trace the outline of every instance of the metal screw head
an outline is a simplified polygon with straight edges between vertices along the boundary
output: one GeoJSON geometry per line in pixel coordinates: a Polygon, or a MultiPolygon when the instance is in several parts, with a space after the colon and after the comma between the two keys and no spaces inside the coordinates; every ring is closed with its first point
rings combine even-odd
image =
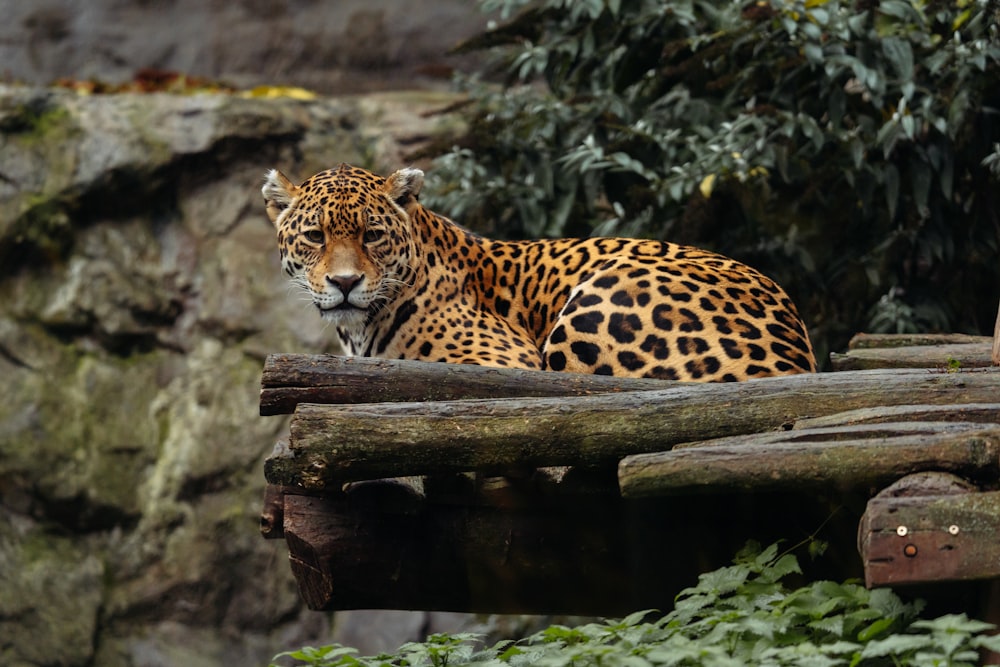
{"type": "Polygon", "coordinates": [[[916,545],[912,544],[907,544],[903,550],[904,555],[909,558],[912,558],[916,556],[918,552],[916,545]]]}
{"type": "Polygon", "coordinates": [[[897,527],[896,532],[898,536],[903,537],[907,535],[909,531],[907,527],[903,525],[901,525],[897,527]]]}
{"type": "Polygon", "coordinates": [[[948,527],[948,531],[951,535],[955,535],[959,534],[960,530],[959,526],[954,524],[953,524],[948,527]]]}

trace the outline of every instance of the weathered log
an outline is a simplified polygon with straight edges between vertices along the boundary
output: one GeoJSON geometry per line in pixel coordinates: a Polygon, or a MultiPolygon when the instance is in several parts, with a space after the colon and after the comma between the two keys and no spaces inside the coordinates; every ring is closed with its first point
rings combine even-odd
{"type": "Polygon", "coordinates": [[[960,334],[872,334],[860,333],[851,338],[847,354],[831,353],[831,361],[834,371],[862,370],[884,368],[951,368],[955,366],[962,368],[975,368],[989,366],[989,347],[992,341],[989,337],[960,334]]]}
{"type": "MultiPolygon", "coordinates": [[[[941,472],[921,472],[904,476],[892,484],[880,490],[876,497],[884,498],[939,496],[978,492],[979,487],[964,479],[953,474],[941,472]]],[[[859,532],[859,540],[864,536],[859,532]]],[[[859,550],[861,546],[859,541],[859,550]]]]}
{"type": "MultiPolygon", "coordinates": [[[[279,485],[266,485],[260,517],[260,529],[262,536],[266,539],[283,539],[283,521],[284,495],[289,489],[279,485]]],[[[288,455],[289,449],[287,440],[279,439],[275,443],[272,450],[271,458],[288,455]]]]}
{"type": "Polygon", "coordinates": [[[891,348],[921,346],[932,346],[962,344],[981,344],[990,342],[989,336],[983,336],[964,334],[881,334],[859,333],[853,336],[848,345],[849,350],[880,348],[891,348]]]}
{"type": "Polygon", "coordinates": [[[1000,578],[1000,492],[959,492],[945,495],[914,495],[898,496],[884,492],[870,500],[859,529],[859,538],[865,569],[866,584],[870,587],[888,585],[1000,578]]]}
{"type": "Polygon", "coordinates": [[[807,429],[797,428],[798,422],[789,429],[680,443],[674,446],[673,450],[731,447],[750,445],[768,446],[782,444],[801,444],[856,441],[877,441],[881,439],[899,436],[907,436],[964,434],[973,431],[1000,429],[1000,423],[989,420],[983,422],[955,420],[915,420],[815,426],[807,429]]]}
{"type": "Polygon", "coordinates": [[[798,375],[736,383],[674,386],[661,390],[562,398],[476,400],[342,406],[300,405],[291,423],[291,456],[268,459],[265,472],[269,482],[316,490],[347,480],[474,470],[504,472],[523,468],[564,465],[613,466],[626,455],[668,450],[677,443],[778,429],[804,416],[817,416],[878,405],[978,403],[993,400],[1000,394],[1000,369],[946,373],[906,370],[798,375]]]}
{"type": "Polygon", "coordinates": [[[265,359],[260,402],[260,415],[290,414],[299,403],[357,404],[364,403],[451,400],[474,398],[564,396],[663,388],[672,384],[662,380],[625,378],[584,374],[558,373],[477,366],[327,355],[273,354],[265,359]]]}
{"type": "Polygon", "coordinates": [[[1000,403],[981,404],[881,406],[853,410],[821,417],[799,419],[795,423],[792,429],[797,430],[835,426],[840,426],[908,421],[937,421],[987,423],[1000,424],[1000,403]]]}
{"type": "Polygon", "coordinates": [[[961,368],[966,369],[992,366],[989,338],[981,342],[960,344],[944,344],[878,348],[861,348],[850,350],[845,354],[831,353],[831,363],[834,371],[863,370],[885,368],[936,368],[940,369],[961,368]]]}
{"type": "Polygon", "coordinates": [[[284,517],[284,497],[287,492],[295,490],[287,487],[278,486],[268,484],[265,489],[260,518],[260,532],[265,539],[280,539],[284,537],[283,531],[284,517]]]}
{"type": "Polygon", "coordinates": [[[1000,475],[1000,426],[955,422],[907,423],[823,428],[725,438],[676,448],[671,451],[626,457],[619,465],[619,482],[624,498],[712,492],[729,489],[762,491],[772,489],[820,489],[834,487],[842,490],[881,486],[906,474],[923,471],[946,471],[981,479],[996,480],[1000,475]]]}
{"type": "MultiPolygon", "coordinates": [[[[740,500],[730,496],[711,497],[697,504],[626,502],[618,498],[563,497],[561,503],[549,496],[520,498],[510,508],[436,504],[401,513],[378,504],[359,507],[349,499],[286,495],[284,528],[291,566],[302,596],[310,608],[318,610],[369,609],[412,609],[494,613],[563,613],[593,615],[618,615],[645,608],[668,609],[678,591],[695,583],[699,572],[727,564],[732,556],[749,539],[768,541],[790,535],[789,526],[804,526],[813,531],[830,515],[829,506],[809,498],[792,503],[786,496],[762,495],[740,500]],[[783,522],[772,521],[780,513],[783,522]]],[[[836,524],[837,543],[853,545],[857,524],[852,520],[836,524]]],[[[841,561],[850,569],[840,576],[860,576],[860,562],[849,556],[841,561]]]]}

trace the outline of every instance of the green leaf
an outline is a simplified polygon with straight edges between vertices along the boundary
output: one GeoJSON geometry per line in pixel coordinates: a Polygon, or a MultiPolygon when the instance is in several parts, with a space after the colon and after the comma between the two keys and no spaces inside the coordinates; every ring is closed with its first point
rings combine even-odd
{"type": "Polygon", "coordinates": [[[860,169],[865,157],[865,144],[856,136],[852,136],[848,145],[851,157],[855,170],[860,169]]]}
{"type": "Polygon", "coordinates": [[[964,614],[949,614],[930,620],[916,620],[911,626],[917,629],[925,629],[942,633],[968,633],[966,634],[985,632],[994,629],[995,625],[974,619],[970,619],[964,614]]]}
{"type": "Polygon", "coordinates": [[[879,636],[893,626],[895,619],[891,618],[881,618],[875,621],[858,633],[857,637],[858,641],[867,642],[879,636]]]}
{"type": "Polygon", "coordinates": [[[878,5],[878,11],[883,14],[905,21],[919,21],[920,17],[914,8],[910,3],[903,0],[882,0],[878,5]]]}
{"type": "Polygon", "coordinates": [[[824,53],[821,45],[813,42],[807,42],[803,47],[804,54],[809,62],[815,65],[819,65],[823,63],[824,59],[824,53]]]}
{"type": "Polygon", "coordinates": [[[807,627],[819,630],[838,637],[843,635],[844,623],[844,619],[841,615],[828,618],[822,618],[808,622],[807,627]]]}
{"type": "Polygon", "coordinates": [[[807,38],[816,42],[822,40],[823,36],[822,30],[816,23],[806,22],[800,24],[799,28],[802,34],[804,34],[807,38]]]}
{"type": "Polygon", "coordinates": [[[863,35],[867,32],[867,28],[870,17],[867,11],[863,11],[863,12],[850,16],[847,21],[849,27],[852,33],[859,36],[863,35]]]}
{"type": "Polygon", "coordinates": [[[798,574],[802,572],[797,559],[793,554],[787,553],[778,558],[770,563],[765,571],[761,572],[761,580],[769,582],[775,582],[791,574],[798,574]]]}
{"type": "Polygon", "coordinates": [[[898,656],[932,647],[936,644],[932,637],[925,635],[903,635],[899,634],[890,636],[884,639],[869,642],[861,652],[861,658],[871,658],[889,656],[898,656]]]}
{"type": "Polygon", "coordinates": [[[634,612],[620,620],[620,625],[625,626],[633,626],[637,625],[656,613],[656,610],[650,609],[634,612]]]}
{"type": "Polygon", "coordinates": [[[914,64],[913,52],[909,42],[903,38],[893,36],[882,39],[882,48],[883,52],[895,70],[898,77],[903,81],[908,82],[913,78],[914,64]]]}
{"type": "Polygon", "coordinates": [[[805,137],[811,141],[815,150],[820,150],[825,142],[825,135],[812,116],[805,114],[799,114],[797,118],[800,128],[805,137]]]}
{"type": "Polygon", "coordinates": [[[994,635],[990,636],[979,636],[975,637],[970,641],[971,645],[977,648],[982,648],[996,653],[1000,653],[1000,635],[994,635]]]}

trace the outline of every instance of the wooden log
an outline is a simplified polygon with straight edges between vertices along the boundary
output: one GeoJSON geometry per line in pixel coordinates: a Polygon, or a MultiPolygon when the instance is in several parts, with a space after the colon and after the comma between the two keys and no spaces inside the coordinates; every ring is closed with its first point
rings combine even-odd
{"type": "Polygon", "coordinates": [[[990,337],[965,334],[881,334],[859,333],[853,336],[848,345],[849,350],[881,348],[896,348],[900,347],[975,344],[981,344],[990,342],[990,337]]]}
{"type": "Polygon", "coordinates": [[[831,363],[834,371],[866,370],[884,368],[932,368],[945,369],[960,368],[964,369],[988,367],[992,365],[989,339],[985,339],[981,342],[960,344],[945,344],[879,348],[873,347],[865,347],[851,350],[845,354],[831,353],[831,363]]]}
{"type": "Polygon", "coordinates": [[[739,383],[676,385],[662,390],[563,398],[506,399],[340,406],[300,405],[291,423],[291,456],[268,459],[264,471],[269,482],[317,490],[351,479],[367,479],[416,474],[451,473],[468,470],[503,472],[532,467],[568,465],[613,467],[626,455],[668,450],[677,443],[778,429],[804,416],[816,416],[876,405],[986,403],[1000,395],[1000,368],[950,373],[904,370],[794,375],[739,383]]]}
{"type": "Polygon", "coordinates": [[[989,366],[989,348],[991,341],[990,337],[961,334],[874,334],[860,333],[851,338],[847,354],[831,353],[831,363],[835,371],[861,370],[883,368],[949,368],[956,365],[961,368],[975,368],[989,366]]]}
{"type": "Polygon", "coordinates": [[[595,375],[494,368],[479,366],[327,355],[273,354],[266,358],[262,376],[260,415],[290,414],[299,403],[357,404],[366,403],[451,400],[473,398],[565,396],[662,388],[671,384],[664,380],[623,378],[595,375]]]}
{"type": "Polygon", "coordinates": [[[980,404],[880,406],[847,411],[827,416],[801,419],[795,422],[793,429],[797,430],[835,426],[870,424],[907,421],[938,421],[987,423],[1000,424],[1000,403],[980,404]]]}
{"type": "MultiPolygon", "coordinates": [[[[981,489],[967,480],[952,474],[941,472],[920,472],[904,476],[878,492],[877,497],[883,498],[941,496],[977,492],[981,489]]],[[[859,540],[864,536],[860,531],[859,540]]],[[[859,541],[859,550],[861,545],[859,541]]]]}
{"type": "Polygon", "coordinates": [[[714,492],[729,489],[760,491],[775,489],[818,489],[834,487],[843,490],[882,486],[906,474],[930,470],[951,472],[977,478],[995,480],[1000,476],[1000,426],[948,422],[932,423],[911,423],[825,428],[726,438],[664,452],[626,457],[619,465],[619,482],[623,498],[714,492]]]}
{"type": "Polygon", "coordinates": [[[869,587],[934,582],[1000,578],[1000,491],[945,495],[890,497],[880,495],[869,501],[860,529],[861,552],[865,567],[866,583],[869,587]]]}
{"type": "Polygon", "coordinates": [[[260,532],[265,539],[280,539],[284,537],[283,531],[284,517],[284,498],[286,493],[295,490],[291,488],[266,484],[260,519],[260,532]]]}
{"type": "Polygon", "coordinates": [[[1000,429],[1000,422],[988,421],[984,423],[940,420],[914,420],[891,422],[877,422],[862,424],[844,424],[803,429],[795,428],[766,432],[680,443],[674,446],[672,451],[752,445],[806,444],[815,443],[857,441],[870,441],[899,436],[944,435],[965,433],[973,431],[1000,429]]]}
{"type": "MultiPolygon", "coordinates": [[[[268,484],[265,489],[259,525],[262,536],[266,539],[283,539],[283,524],[284,496],[286,492],[296,490],[285,486],[268,484]]],[[[279,439],[274,444],[271,454],[271,458],[289,455],[289,448],[287,440],[279,439]]]]}

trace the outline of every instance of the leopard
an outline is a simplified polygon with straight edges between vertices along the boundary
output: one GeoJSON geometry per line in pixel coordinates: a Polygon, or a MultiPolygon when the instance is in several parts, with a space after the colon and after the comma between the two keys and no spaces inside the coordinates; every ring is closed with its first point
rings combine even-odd
{"type": "Polygon", "coordinates": [[[293,284],[304,288],[322,319],[333,325],[345,355],[697,382],[736,381],[817,371],[817,366],[807,328],[784,289],[755,268],[708,250],[659,240],[601,237],[493,241],[425,207],[419,200],[425,173],[416,167],[401,168],[385,178],[357,166],[344,164],[319,172],[297,185],[275,168],[267,172],[261,190],[267,215],[276,229],[281,265],[293,284]]]}

